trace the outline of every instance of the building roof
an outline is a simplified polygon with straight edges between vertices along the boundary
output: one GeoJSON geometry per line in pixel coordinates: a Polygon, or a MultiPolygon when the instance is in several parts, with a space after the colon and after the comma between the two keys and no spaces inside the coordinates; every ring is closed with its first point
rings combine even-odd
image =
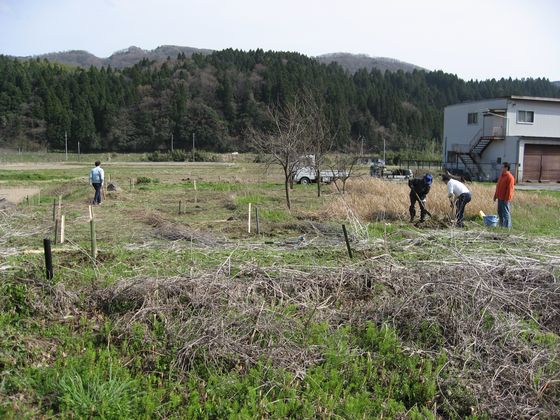
{"type": "Polygon", "coordinates": [[[513,95],[506,98],[508,98],[514,100],[534,101],[543,102],[560,102],[560,98],[542,97],[519,96],[518,96],[513,95]]]}
{"type": "Polygon", "coordinates": [[[511,96],[507,96],[468,101],[460,102],[453,104],[448,105],[443,108],[445,108],[463,105],[478,103],[493,101],[506,100],[532,101],[539,102],[545,102],[560,103],[560,98],[544,97],[539,97],[523,96],[513,95],[511,96]]]}

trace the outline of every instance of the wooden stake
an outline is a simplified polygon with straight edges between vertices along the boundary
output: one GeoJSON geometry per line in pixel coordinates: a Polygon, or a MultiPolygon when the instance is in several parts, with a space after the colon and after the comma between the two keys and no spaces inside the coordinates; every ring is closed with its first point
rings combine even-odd
{"type": "Polygon", "coordinates": [[[57,215],[56,219],[60,218],[61,214],[62,204],[62,195],[59,195],[58,206],[57,215]]]}
{"type": "Polygon", "coordinates": [[[258,236],[260,234],[259,219],[259,210],[257,206],[255,206],[255,210],[256,224],[256,232],[258,236]]]}
{"type": "Polygon", "coordinates": [[[95,233],[95,222],[93,218],[90,221],[90,230],[91,248],[92,259],[96,260],[97,254],[96,231],[95,233]]]}
{"type": "Polygon", "coordinates": [[[249,203],[248,206],[248,233],[251,233],[251,203],[249,203]]]}
{"type": "Polygon", "coordinates": [[[51,242],[50,240],[45,238],[43,242],[44,246],[45,263],[46,269],[46,279],[48,280],[52,280],[53,276],[52,254],[51,246],[51,242]]]}
{"type": "Polygon", "coordinates": [[[63,215],[61,215],[60,222],[60,243],[63,244],[65,239],[65,216],[63,215]]]}
{"type": "Polygon", "coordinates": [[[352,259],[352,253],[350,245],[346,228],[347,227],[343,224],[342,226],[345,240],[347,248],[348,253],[350,258],[352,259]]]}
{"type": "Polygon", "coordinates": [[[193,182],[195,194],[194,201],[196,205],[197,203],[197,194],[198,196],[197,189],[197,185],[196,180],[193,180],[193,182]]]}
{"type": "Polygon", "coordinates": [[[56,245],[58,242],[58,234],[59,224],[59,220],[58,217],[55,221],[54,228],[54,244],[56,245]]]}
{"type": "Polygon", "coordinates": [[[93,220],[93,218],[94,218],[92,205],[90,205],[88,206],[89,212],[89,220],[93,220]]]}
{"type": "Polygon", "coordinates": [[[53,199],[53,206],[52,215],[53,223],[56,219],[56,199],[53,199]]]}

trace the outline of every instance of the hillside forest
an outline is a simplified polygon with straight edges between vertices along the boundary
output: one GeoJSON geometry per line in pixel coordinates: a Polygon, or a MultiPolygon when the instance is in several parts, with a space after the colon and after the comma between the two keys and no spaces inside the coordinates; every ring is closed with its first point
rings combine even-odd
{"type": "Polygon", "coordinates": [[[188,58],[183,52],[162,62],[144,60],[133,66],[118,70],[110,67],[80,68],[51,63],[44,59],[20,60],[0,55],[0,147],[15,147],[25,150],[64,150],[66,135],[69,149],[76,152],[78,141],[82,151],[148,152],[169,150],[171,136],[176,149],[190,149],[192,134],[196,136],[196,149],[217,152],[248,151],[252,148],[247,134],[251,129],[265,131],[271,123],[267,109],[288,104],[304,92],[320,105],[336,135],[335,148],[342,151],[356,149],[363,139],[364,150],[370,154],[379,153],[385,140],[387,151],[417,156],[439,154],[442,138],[444,106],[458,102],[511,95],[560,97],[560,87],[544,79],[465,81],[442,71],[383,72],[363,69],[351,74],[335,63],[323,64],[312,58],[296,53],[256,50],[247,52],[229,49],[208,54],[194,54],[188,58]]]}

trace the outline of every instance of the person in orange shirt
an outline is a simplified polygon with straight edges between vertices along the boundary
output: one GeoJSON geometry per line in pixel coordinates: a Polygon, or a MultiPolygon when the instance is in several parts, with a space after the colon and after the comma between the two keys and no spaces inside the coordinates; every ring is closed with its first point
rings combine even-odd
{"type": "Polygon", "coordinates": [[[501,227],[510,228],[512,227],[511,212],[511,208],[510,204],[513,197],[514,187],[515,181],[513,175],[509,172],[510,168],[510,164],[508,162],[504,162],[501,169],[501,174],[498,180],[494,196],[494,202],[498,199],[498,210],[499,224],[501,227]]]}

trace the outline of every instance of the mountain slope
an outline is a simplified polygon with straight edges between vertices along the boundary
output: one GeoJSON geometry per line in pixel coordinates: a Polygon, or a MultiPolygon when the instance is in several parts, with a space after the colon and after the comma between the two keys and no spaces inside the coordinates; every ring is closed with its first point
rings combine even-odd
{"type": "Polygon", "coordinates": [[[373,57],[363,54],[353,54],[340,52],[338,53],[325,54],[316,57],[317,60],[322,63],[328,64],[332,62],[336,62],[349,72],[354,73],[360,69],[365,68],[369,71],[374,68],[383,72],[388,71],[395,72],[399,70],[402,70],[406,72],[411,72],[414,70],[425,70],[423,68],[410,63],[403,62],[392,58],[384,57],[373,57]]]}
{"type": "Polygon", "coordinates": [[[52,62],[80,67],[95,67],[110,66],[114,68],[123,68],[130,67],[145,59],[159,61],[165,61],[167,57],[176,58],[178,54],[184,53],[186,57],[190,57],[194,53],[205,54],[203,55],[211,54],[214,50],[168,45],[162,45],[153,50],[145,50],[135,46],[130,47],[116,52],[106,58],[100,58],[86,51],[78,50],[67,51],[63,52],[49,53],[32,57],[20,57],[23,59],[29,59],[33,58],[46,59],[52,62]]]}
{"type": "MultiPolygon", "coordinates": [[[[194,53],[206,55],[211,54],[214,50],[171,45],[163,45],[151,50],[146,50],[133,46],[116,52],[106,58],[100,58],[86,51],[76,50],[43,54],[33,57],[20,57],[24,59],[37,58],[68,65],[80,67],[96,67],[109,66],[120,69],[133,66],[144,59],[159,61],[164,61],[168,57],[175,58],[180,54],[184,53],[186,57],[190,57],[194,53]]],[[[416,69],[421,70],[422,68],[413,64],[400,61],[396,59],[384,57],[373,57],[363,54],[337,53],[331,53],[315,57],[319,62],[327,64],[336,62],[351,74],[362,68],[366,68],[369,72],[373,67],[383,72],[388,71],[394,72],[400,70],[410,72],[416,69]]]]}

